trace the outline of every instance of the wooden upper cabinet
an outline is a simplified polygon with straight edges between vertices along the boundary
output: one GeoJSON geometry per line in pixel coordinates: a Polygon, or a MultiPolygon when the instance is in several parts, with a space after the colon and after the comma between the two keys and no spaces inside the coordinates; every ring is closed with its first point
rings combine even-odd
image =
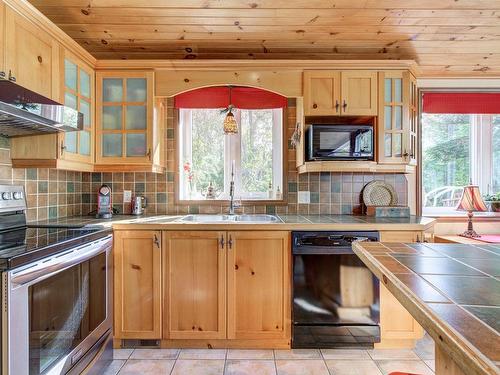
{"type": "Polygon", "coordinates": [[[93,69],[68,51],[64,50],[61,54],[61,89],[60,102],[67,106],[79,111],[83,114],[83,131],[60,133],[60,151],[62,159],[92,164],[94,159],[94,139],[95,121],[94,110],[95,106],[94,85],[94,73],[93,69]]]}
{"type": "Polygon", "coordinates": [[[114,238],[114,337],[121,339],[161,339],[161,231],[143,231],[135,230],[133,231],[114,231],[114,238]]]}
{"type": "Polygon", "coordinates": [[[290,314],[290,281],[291,277],[290,264],[289,233],[282,231],[239,231],[237,232],[228,232],[228,259],[227,263],[228,271],[227,275],[228,283],[228,339],[286,339],[290,338],[291,319],[290,314]]]}
{"type": "Polygon", "coordinates": [[[341,99],[340,94],[340,72],[331,70],[319,70],[315,71],[304,71],[304,113],[306,116],[325,115],[340,115],[340,103],[341,99]]]}
{"type": "Polygon", "coordinates": [[[96,73],[96,171],[131,171],[162,171],[154,169],[162,167],[155,164],[158,159],[154,157],[158,149],[158,145],[164,134],[155,127],[160,126],[154,120],[154,71],[101,71],[96,73]]]}
{"type": "Polygon", "coordinates": [[[165,317],[164,338],[175,339],[226,339],[226,249],[225,232],[211,231],[166,231],[164,235],[164,283],[165,317]]]}
{"type": "Polygon", "coordinates": [[[59,44],[48,34],[8,7],[5,7],[5,63],[4,70],[6,74],[6,78],[10,78],[20,85],[47,97],[59,101],[59,44]]]}
{"type": "Polygon", "coordinates": [[[377,72],[373,71],[341,71],[341,110],[343,115],[349,115],[376,116],[378,111],[377,104],[377,72]]]}
{"type": "Polygon", "coordinates": [[[304,71],[304,111],[306,116],[328,116],[349,115],[376,116],[378,111],[377,104],[377,72],[373,71],[346,71],[324,70],[313,70],[311,71],[304,71]]]}
{"type": "Polygon", "coordinates": [[[379,163],[390,164],[401,164],[416,165],[417,159],[418,94],[417,90],[416,81],[412,74],[407,71],[388,71],[379,73],[379,106],[378,129],[378,159],[379,163]]]}

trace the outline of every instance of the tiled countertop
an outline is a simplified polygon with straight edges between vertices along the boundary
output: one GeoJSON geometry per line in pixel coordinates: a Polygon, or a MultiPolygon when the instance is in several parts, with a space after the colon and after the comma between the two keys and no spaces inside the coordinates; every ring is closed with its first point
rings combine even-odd
{"type": "Polygon", "coordinates": [[[379,218],[364,216],[342,215],[275,215],[280,218],[280,222],[270,223],[252,223],[238,222],[208,223],[178,222],[184,215],[177,216],[167,215],[146,216],[116,215],[111,219],[96,219],[90,216],[80,216],[41,221],[29,224],[44,225],[78,226],[85,225],[111,225],[117,229],[133,226],[138,228],[155,230],[168,229],[198,229],[202,226],[206,230],[226,228],[250,229],[259,228],[264,228],[272,230],[417,230],[426,230],[434,225],[435,219],[416,216],[412,216],[408,218],[379,218]]]}
{"type": "Polygon", "coordinates": [[[500,286],[500,245],[439,244],[435,243],[417,244],[383,243],[358,242],[354,244],[354,251],[444,350],[453,358],[466,374],[500,374],[500,286]]]}

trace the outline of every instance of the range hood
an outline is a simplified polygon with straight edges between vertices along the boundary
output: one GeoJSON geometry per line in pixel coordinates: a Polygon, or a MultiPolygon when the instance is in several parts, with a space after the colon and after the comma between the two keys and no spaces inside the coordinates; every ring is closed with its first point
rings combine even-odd
{"type": "Polygon", "coordinates": [[[9,137],[16,137],[23,136],[83,130],[83,114],[72,108],[60,104],[52,100],[33,92],[7,80],[0,80],[0,136],[9,137]]]}

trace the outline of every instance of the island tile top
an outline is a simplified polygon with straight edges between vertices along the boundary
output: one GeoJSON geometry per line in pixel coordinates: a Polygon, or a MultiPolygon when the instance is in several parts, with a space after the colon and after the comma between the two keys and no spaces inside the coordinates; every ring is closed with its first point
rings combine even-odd
{"type": "Polygon", "coordinates": [[[422,315],[430,320],[420,323],[429,331],[438,332],[438,336],[433,338],[437,341],[446,334],[459,335],[459,340],[450,337],[450,342],[462,342],[464,346],[470,346],[462,352],[477,351],[487,359],[477,373],[499,374],[500,359],[500,244],[481,245],[430,243],[406,244],[400,243],[356,242],[353,250],[395,295],[404,296],[406,304],[401,301],[412,315],[422,315]],[[441,329],[446,326],[452,328],[448,331],[441,329]],[[490,366],[489,372],[483,371],[490,366]]]}

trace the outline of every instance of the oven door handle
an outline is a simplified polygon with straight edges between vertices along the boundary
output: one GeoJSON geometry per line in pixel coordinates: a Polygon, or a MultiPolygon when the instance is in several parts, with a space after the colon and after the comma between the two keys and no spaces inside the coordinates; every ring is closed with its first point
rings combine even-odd
{"type": "Polygon", "coordinates": [[[112,236],[107,236],[107,237],[88,245],[83,246],[83,247],[68,254],[59,257],[55,256],[53,260],[47,262],[48,264],[41,263],[41,264],[35,266],[35,269],[31,268],[13,274],[11,280],[14,287],[21,286],[28,284],[32,284],[47,278],[68,268],[83,262],[111,248],[112,240],[112,236]]]}

